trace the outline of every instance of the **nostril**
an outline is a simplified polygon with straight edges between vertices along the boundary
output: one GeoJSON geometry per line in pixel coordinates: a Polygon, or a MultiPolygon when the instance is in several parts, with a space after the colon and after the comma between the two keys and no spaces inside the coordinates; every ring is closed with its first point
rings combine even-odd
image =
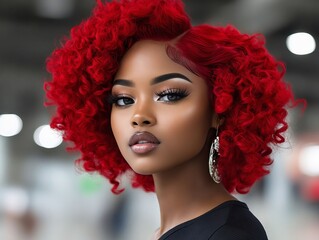
{"type": "Polygon", "coordinates": [[[152,116],[148,116],[137,114],[133,115],[133,116],[131,120],[131,126],[135,127],[140,126],[151,126],[156,122],[154,117],[152,116]]]}
{"type": "Polygon", "coordinates": [[[151,121],[147,120],[143,120],[145,121],[132,121],[132,125],[134,126],[138,126],[149,125],[151,124],[151,121]]]}

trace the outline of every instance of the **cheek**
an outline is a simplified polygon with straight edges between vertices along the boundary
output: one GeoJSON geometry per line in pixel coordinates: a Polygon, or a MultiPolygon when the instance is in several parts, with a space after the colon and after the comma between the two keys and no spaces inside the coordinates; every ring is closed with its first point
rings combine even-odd
{"type": "Polygon", "coordinates": [[[172,141],[172,145],[176,148],[194,148],[203,147],[207,137],[207,135],[211,126],[211,114],[208,105],[204,104],[196,104],[194,105],[186,104],[183,107],[175,108],[173,112],[169,114],[165,114],[166,118],[162,118],[162,124],[161,129],[167,133],[171,137],[172,141]]]}
{"type": "Polygon", "coordinates": [[[119,146],[120,147],[121,140],[123,139],[125,131],[123,131],[124,129],[123,127],[125,126],[127,121],[127,117],[122,110],[122,112],[120,112],[116,110],[112,110],[111,115],[111,127],[112,131],[117,143],[119,146]]]}

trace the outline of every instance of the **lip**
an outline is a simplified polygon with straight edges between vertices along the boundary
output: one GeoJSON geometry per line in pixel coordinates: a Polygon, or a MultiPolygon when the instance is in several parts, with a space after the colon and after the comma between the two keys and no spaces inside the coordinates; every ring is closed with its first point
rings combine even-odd
{"type": "Polygon", "coordinates": [[[157,148],[160,143],[160,141],[152,134],[148,132],[144,131],[145,132],[137,132],[133,135],[132,136],[129,141],[129,145],[133,152],[140,154],[147,153],[157,148]]]}

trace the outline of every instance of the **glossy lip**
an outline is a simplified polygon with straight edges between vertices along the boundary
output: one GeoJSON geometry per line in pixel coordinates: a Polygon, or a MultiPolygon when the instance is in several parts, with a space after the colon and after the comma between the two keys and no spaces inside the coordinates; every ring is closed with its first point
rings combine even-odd
{"type": "Polygon", "coordinates": [[[129,141],[129,145],[133,152],[140,154],[147,153],[155,149],[160,143],[160,141],[152,134],[148,132],[144,131],[142,132],[137,132],[133,135],[132,136],[129,141]]]}

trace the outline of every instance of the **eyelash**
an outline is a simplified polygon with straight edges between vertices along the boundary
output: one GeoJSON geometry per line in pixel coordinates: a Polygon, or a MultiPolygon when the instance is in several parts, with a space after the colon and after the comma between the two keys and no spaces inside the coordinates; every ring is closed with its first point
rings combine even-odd
{"type": "Polygon", "coordinates": [[[160,92],[155,92],[156,96],[158,96],[157,101],[161,98],[162,98],[166,96],[173,96],[178,97],[178,99],[172,100],[166,100],[162,102],[176,102],[188,96],[189,94],[188,90],[184,89],[175,88],[171,88],[160,92]]]}
{"type": "Polygon", "coordinates": [[[132,100],[134,102],[133,98],[129,96],[125,95],[120,95],[122,94],[117,95],[113,95],[113,93],[110,97],[110,101],[109,99],[110,104],[112,104],[113,106],[113,104],[118,107],[125,107],[130,104],[121,105],[118,103],[120,99],[121,100],[125,100],[124,99],[128,100],[132,100]]]}
{"type": "MultiPolygon", "coordinates": [[[[164,102],[169,103],[173,103],[178,101],[188,96],[189,94],[188,90],[184,89],[174,88],[169,88],[171,89],[166,89],[162,91],[154,93],[157,96],[156,101],[164,102]],[[173,96],[176,98],[177,96],[177,99],[175,99],[159,100],[169,96],[173,96]]],[[[113,106],[113,104],[118,107],[125,107],[134,103],[134,99],[130,96],[124,95],[118,94],[120,95],[111,95],[110,97],[110,101],[109,101],[113,106]],[[124,103],[123,105],[119,104],[120,99],[121,100],[123,101],[127,100],[132,101],[132,103],[126,104],[124,103]]]]}

